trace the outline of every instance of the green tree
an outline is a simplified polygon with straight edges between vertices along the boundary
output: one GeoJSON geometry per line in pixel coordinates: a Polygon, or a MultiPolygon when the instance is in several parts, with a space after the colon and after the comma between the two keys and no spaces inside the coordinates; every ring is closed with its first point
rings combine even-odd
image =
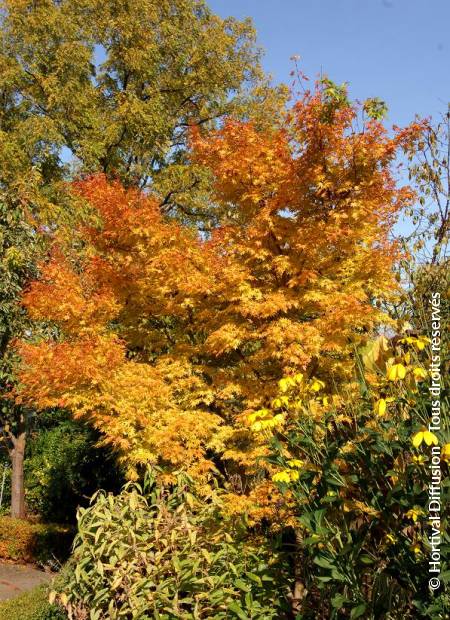
{"type": "Polygon", "coordinates": [[[119,177],[126,184],[149,185],[163,193],[162,206],[166,212],[178,210],[188,216],[201,204],[207,178],[199,167],[185,166],[188,126],[213,124],[224,115],[253,116],[272,120],[283,90],[270,88],[259,64],[260,52],[255,46],[255,32],[249,20],[223,19],[213,14],[201,0],[85,0],[41,1],[1,0],[3,16],[0,44],[0,90],[6,95],[8,124],[0,154],[10,172],[10,153],[24,151],[27,165],[32,162],[41,175],[53,177],[66,171],[62,156],[70,154],[77,170],[102,172],[119,177]]]}
{"type": "Polygon", "coordinates": [[[77,508],[87,505],[92,494],[100,488],[106,491],[118,492],[125,480],[112,451],[106,447],[98,445],[99,435],[95,430],[83,423],[72,419],[69,413],[63,410],[49,410],[37,417],[27,444],[25,467],[25,486],[27,507],[48,521],[54,523],[74,522],[77,508]]]}
{"type": "Polygon", "coordinates": [[[35,260],[39,239],[34,233],[33,226],[29,222],[25,210],[19,205],[13,203],[4,195],[0,200],[0,388],[3,397],[0,403],[0,437],[10,456],[12,463],[12,488],[11,509],[13,517],[21,517],[24,513],[23,465],[25,449],[26,429],[31,413],[28,409],[15,402],[11,392],[15,384],[15,366],[14,353],[9,345],[13,339],[23,335],[29,324],[25,312],[19,302],[23,287],[30,278],[36,275],[35,260]]]}

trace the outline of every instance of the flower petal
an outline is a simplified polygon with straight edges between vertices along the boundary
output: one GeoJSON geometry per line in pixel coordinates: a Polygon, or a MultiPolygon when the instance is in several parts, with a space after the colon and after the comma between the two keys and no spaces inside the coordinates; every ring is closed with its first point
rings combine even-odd
{"type": "Polygon", "coordinates": [[[420,446],[423,440],[424,436],[424,435],[423,431],[418,431],[420,432],[416,433],[412,439],[413,446],[417,448],[418,447],[420,446]]]}

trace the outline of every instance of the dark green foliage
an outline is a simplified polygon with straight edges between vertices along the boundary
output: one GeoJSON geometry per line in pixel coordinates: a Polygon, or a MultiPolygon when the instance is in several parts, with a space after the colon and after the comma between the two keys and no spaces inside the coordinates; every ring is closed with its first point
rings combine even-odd
{"type": "Polygon", "coordinates": [[[15,382],[14,366],[16,357],[10,345],[13,340],[23,335],[30,324],[23,307],[18,303],[24,286],[37,274],[34,262],[39,242],[34,229],[30,222],[30,218],[23,206],[16,204],[3,194],[0,186],[0,391],[3,397],[0,401],[0,433],[5,445],[11,448],[9,432],[16,433],[21,414],[27,416],[29,412],[24,412],[21,408],[15,405],[12,398],[5,398],[15,382]]]}
{"type": "MultiPolygon", "coordinates": [[[[38,243],[35,232],[28,219],[26,211],[19,205],[14,205],[7,197],[0,194],[0,356],[3,357],[8,343],[11,338],[21,334],[26,324],[25,310],[17,302],[21,294],[23,286],[32,278],[36,276],[34,261],[35,254],[38,243]]],[[[3,368],[0,379],[7,379],[3,368]]]]}
{"type": "Polygon", "coordinates": [[[74,523],[77,506],[86,506],[94,492],[100,489],[111,491],[119,490],[124,481],[123,476],[115,461],[114,456],[108,449],[96,446],[99,436],[93,429],[69,418],[65,412],[50,411],[39,416],[36,429],[29,440],[25,468],[26,501],[28,510],[39,514],[42,519],[52,522],[65,523],[74,523]]]}

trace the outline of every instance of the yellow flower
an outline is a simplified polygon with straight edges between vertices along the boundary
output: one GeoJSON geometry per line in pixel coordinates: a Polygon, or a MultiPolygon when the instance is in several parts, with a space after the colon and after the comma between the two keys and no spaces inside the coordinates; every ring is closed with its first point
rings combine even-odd
{"type": "Polygon", "coordinates": [[[394,544],[397,542],[397,538],[392,534],[387,534],[385,538],[388,543],[394,544]]]}
{"type": "Polygon", "coordinates": [[[416,339],[413,337],[408,336],[408,337],[403,338],[398,341],[401,343],[403,343],[414,344],[414,343],[416,339]]]}
{"type": "Polygon", "coordinates": [[[412,550],[415,555],[419,555],[421,552],[421,548],[419,544],[417,543],[410,545],[411,552],[412,550]]]}
{"type": "Polygon", "coordinates": [[[411,519],[415,522],[417,521],[418,517],[424,515],[425,513],[422,508],[415,506],[407,512],[405,516],[411,519]]]}
{"type": "Polygon", "coordinates": [[[421,464],[425,462],[426,461],[426,457],[422,455],[413,455],[412,460],[417,464],[421,464]]]}
{"type": "Polygon", "coordinates": [[[426,429],[422,429],[416,433],[412,439],[413,446],[417,448],[421,445],[423,441],[429,446],[433,445],[438,445],[438,440],[437,436],[433,433],[426,429]]]}
{"type": "Polygon", "coordinates": [[[274,418],[259,420],[255,422],[251,425],[251,430],[258,432],[264,430],[272,429],[277,426],[281,426],[284,422],[284,418],[282,414],[278,414],[273,417],[274,418]]]}
{"type": "Polygon", "coordinates": [[[285,419],[283,415],[281,414],[276,414],[273,418],[273,422],[275,426],[281,425],[284,423],[285,419]]]}
{"type": "Polygon", "coordinates": [[[289,398],[286,396],[280,396],[282,397],[275,398],[272,402],[272,406],[274,409],[278,409],[282,407],[287,407],[289,404],[289,398]]]}
{"type": "Polygon", "coordinates": [[[414,377],[419,381],[426,378],[427,377],[427,373],[426,370],[420,367],[415,367],[413,370],[414,377]]]}
{"type": "Polygon", "coordinates": [[[272,481],[276,482],[280,482],[289,483],[295,481],[299,479],[299,472],[295,470],[290,469],[278,472],[272,476],[272,481]]]}
{"type": "Polygon", "coordinates": [[[294,470],[285,470],[277,473],[272,476],[272,480],[275,482],[283,482],[288,483],[292,481],[295,481],[299,479],[299,472],[294,470]]]}
{"type": "Polygon", "coordinates": [[[449,463],[450,463],[450,443],[447,443],[443,446],[441,454],[443,460],[449,463]]]}
{"type": "Polygon", "coordinates": [[[276,473],[272,477],[272,481],[277,482],[282,482],[289,483],[291,479],[288,471],[284,471],[276,473]]]}
{"type": "Polygon", "coordinates": [[[403,364],[399,363],[395,364],[389,368],[388,372],[387,377],[389,381],[395,381],[399,379],[404,379],[406,375],[406,368],[403,364]]]}
{"type": "Polygon", "coordinates": [[[286,392],[290,387],[294,387],[296,384],[295,380],[291,377],[286,377],[279,380],[278,384],[281,391],[282,392],[286,392]]]}
{"type": "Polygon", "coordinates": [[[380,398],[375,404],[375,405],[374,409],[376,414],[380,416],[384,416],[386,411],[387,405],[386,401],[384,398],[380,398]]]}
{"type": "Polygon", "coordinates": [[[289,466],[289,467],[293,468],[294,467],[302,467],[304,463],[304,461],[297,459],[292,459],[287,462],[289,466]]]}
{"type": "Polygon", "coordinates": [[[252,423],[259,419],[264,418],[266,418],[271,415],[270,411],[267,409],[261,409],[249,414],[248,417],[249,422],[252,423]]]}
{"type": "Polygon", "coordinates": [[[386,397],[388,398],[381,398],[375,403],[374,410],[377,415],[382,416],[385,414],[387,408],[387,404],[395,401],[395,398],[391,397],[386,397]]]}
{"type": "Polygon", "coordinates": [[[251,425],[251,430],[255,431],[253,432],[258,432],[262,430],[263,430],[263,425],[261,421],[257,421],[251,425]]]}
{"type": "Polygon", "coordinates": [[[428,344],[432,341],[430,339],[424,336],[419,336],[416,340],[415,345],[419,350],[423,350],[427,344],[428,344]]]}
{"type": "Polygon", "coordinates": [[[272,429],[278,426],[282,426],[285,421],[283,414],[277,414],[273,416],[271,411],[267,409],[262,409],[249,414],[247,418],[250,424],[250,428],[255,432],[264,431],[262,430],[272,429]]]}
{"type": "Polygon", "coordinates": [[[325,383],[319,379],[313,378],[313,379],[310,385],[310,389],[315,392],[317,392],[324,388],[325,387],[325,383]]]}
{"type": "Polygon", "coordinates": [[[400,340],[400,342],[405,343],[411,344],[417,347],[418,350],[423,350],[427,344],[431,342],[430,339],[424,336],[415,337],[411,336],[409,336],[400,340]]]}

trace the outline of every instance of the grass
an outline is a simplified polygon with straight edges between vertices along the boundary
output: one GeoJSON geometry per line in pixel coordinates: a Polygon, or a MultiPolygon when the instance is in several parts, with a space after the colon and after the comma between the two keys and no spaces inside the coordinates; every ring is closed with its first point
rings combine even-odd
{"type": "Polygon", "coordinates": [[[0,620],[63,620],[67,617],[57,607],[49,604],[48,599],[48,589],[46,585],[41,585],[17,597],[0,603],[0,620]]]}

